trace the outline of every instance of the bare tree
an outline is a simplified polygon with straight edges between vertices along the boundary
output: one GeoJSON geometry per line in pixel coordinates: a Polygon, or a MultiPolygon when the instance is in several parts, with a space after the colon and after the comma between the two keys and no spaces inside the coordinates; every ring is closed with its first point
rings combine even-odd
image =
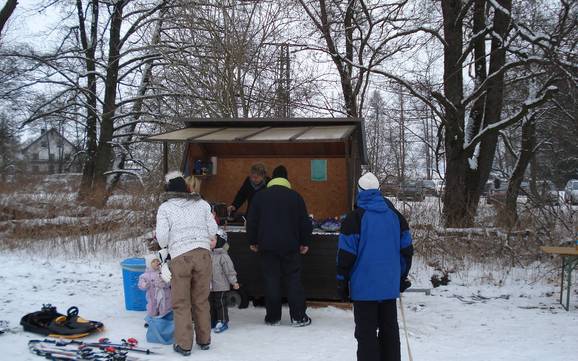
{"type": "MultiPolygon", "coordinates": [[[[129,130],[121,125],[131,121],[130,117],[134,112],[143,113],[142,106],[131,108],[132,104],[141,102],[149,97],[138,92],[141,77],[145,79],[150,71],[141,72],[151,64],[151,60],[160,58],[157,44],[145,43],[154,31],[154,24],[158,22],[159,11],[169,5],[163,0],[133,2],[121,0],[113,2],[94,0],[86,2],[78,0],[69,9],[68,19],[76,19],[76,24],[64,23],[62,42],[50,52],[38,52],[30,49],[6,50],[3,56],[28,62],[20,75],[21,84],[13,87],[2,95],[7,98],[23,90],[36,91],[40,88],[51,90],[32,102],[30,98],[20,99],[23,104],[27,103],[30,111],[24,124],[29,124],[56,114],[68,122],[82,125],[86,132],[86,153],[83,177],[79,194],[80,198],[98,205],[104,205],[111,189],[107,184],[107,176],[111,170],[114,152],[115,132],[129,130]]],[[[159,121],[137,117],[136,121],[159,121]]]]}
{"type": "Polygon", "coordinates": [[[0,11],[0,36],[1,36],[3,29],[16,8],[18,1],[16,0],[7,0],[6,2],[0,11]]]}
{"type": "Polygon", "coordinates": [[[350,1],[298,0],[314,27],[323,39],[324,47],[312,42],[310,48],[326,53],[334,64],[339,77],[346,115],[352,117],[360,117],[363,113],[364,101],[369,84],[371,71],[404,50],[410,49],[413,45],[409,36],[414,30],[406,32],[404,28],[409,22],[409,18],[405,16],[404,12],[407,1],[385,2],[379,1],[354,0],[350,1]]]}
{"type": "Polygon", "coordinates": [[[11,122],[6,114],[0,112],[0,180],[4,180],[6,175],[10,173],[14,173],[16,171],[18,158],[17,155],[19,143],[16,131],[16,125],[11,122]]]}
{"type": "MultiPolygon", "coordinates": [[[[497,218],[497,222],[508,227],[516,226],[518,221],[517,200],[521,185],[529,166],[533,162],[535,168],[537,164],[533,160],[547,144],[554,144],[571,132],[575,127],[560,124],[568,121],[575,123],[572,100],[577,88],[577,68],[565,67],[566,71],[562,72],[556,81],[555,86],[563,90],[560,94],[556,94],[550,102],[537,108],[521,121],[520,131],[515,133],[514,142],[506,136],[502,137],[508,155],[515,159],[515,164],[507,175],[509,179],[505,203],[499,206],[497,218]],[[515,141],[520,144],[517,152],[512,145],[515,141]],[[552,128],[554,132],[543,131],[552,128]],[[537,129],[541,130],[538,136],[537,129]]],[[[558,47],[572,59],[578,38],[578,23],[574,22],[563,23],[545,9],[543,1],[532,1],[521,12],[519,16],[524,18],[527,29],[532,33],[555,34],[559,37],[558,47]]],[[[540,87],[542,82],[547,81],[552,73],[560,72],[553,66],[539,68],[532,63],[527,69],[522,69],[511,76],[506,85],[509,93],[514,95],[521,93],[534,94],[540,87]]],[[[539,205],[543,203],[542,196],[535,188],[536,172],[534,168],[534,176],[530,178],[531,190],[526,190],[526,194],[530,199],[532,204],[539,205]]],[[[534,44],[528,51],[535,57],[541,57],[544,49],[534,44]]],[[[571,172],[577,172],[578,168],[574,167],[563,167],[571,172]]],[[[556,160],[548,164],[548,168],[555,168],[556,160]]],[[[553,173],[542,179],[554,180],[553,173]]],[[[572,154],[571,150],[567,148],[568,154],[572,154]]],[[[566,176],[559,184],[566,181],[566,176]]],[[[505,136],[505,131],[500,134],[505,136]]]]}
{"type": "Polygon", "coordinates": [[[443,21],[443,31],[438,31],[425,23],[415,29],[431,34],[443,47],[444,71],[442,92],[431,91],[432,102],[429,96],[418,89],[403,75],[381,67],[372,69],[371,71],[403,84],[409,92],[429,106],[442,123],[446,165],[445,180],[448,191],[444,193],[444,212],[445,224],[450,227],[472,226],[482,189],[492,169],[499,131],[518,123],[551,98],[556,90],[555,81],[577,65],[570,60],[562,44],[570,39],[568,29],[575,27],[576,3],[561,0],[555,10],[556,26],[544,30],[545,37],[532,31],[522,19],[512,17],[512,1],[484,0],[461,1],[450,0],[441,2],[441,13],[443,21]],[[544,66],[549,66],[550,71],[537,90],[515,105],[516,111],[502,119],[503,93],[507,75],[520,68],[528,68],[533,64],[538,73],[533,72],[528,78],[543,73],[544,66]],[[540,56],[535,56],[527,50],[533,45],[541,50],[540,56]],[[464,70],[470,70],[471,83],[464,80],[464,70]],[[490,49],[485,49],[488,41],[492,43],[490,49]]]}
{"type": "Polygon", "coordinates": [[[305,101],[311,88],[310,75],[305,72],[295,72],[285,66],[281,72],[280,65],[294,61],[293,54],[303,47],[292,39],[290,25],[296,22],[292,17],[289,5],[275,2],[242,2],[227,0],[211,1],[174,8],[171,12],[163,36],[180,50],[163,56],[165,64],[155,86],[170,92],[188,94],[176,100],[172,105],[174,114],[194,112],[197,116],[241,117],[273,115],[281,102],[279,90],[282,84],[285,92],[291,94],[289,105],[292,109],[309,107],[305,101]]]}

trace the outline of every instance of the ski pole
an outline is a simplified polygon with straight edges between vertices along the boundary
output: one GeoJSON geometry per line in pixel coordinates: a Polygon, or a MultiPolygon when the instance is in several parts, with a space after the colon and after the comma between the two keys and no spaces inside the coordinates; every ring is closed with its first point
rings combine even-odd
{"type": "Polygon", "coordinates": [[[404,312],[404,308],[402,298],[402,294],[400,294],[400,299],[399,297],[400,303],[400,307],[403,325],[405,333],[406,344],[407,348],[409,361],[413,361],[413,359],[410,346],[406,320],[404,312]]]}

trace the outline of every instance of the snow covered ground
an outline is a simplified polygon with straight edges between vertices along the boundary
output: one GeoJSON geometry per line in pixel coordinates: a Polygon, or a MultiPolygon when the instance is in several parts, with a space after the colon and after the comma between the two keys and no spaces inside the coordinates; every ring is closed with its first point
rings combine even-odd
{"type": "MultiPolygon", "coordinates": [[[[406,293],[403,300],[414,361],[490,361],[572,360],[578,352],[578,298],[574,292],[571,312],[566,312],[557,304],[558,290],[555,275],[539,276],[537,271],[513,270],[507,275],[497,275],[488,269],[475,269],[454,276],[451,285],[434,289],[431,296],[415,293],[406,293]]],[[[41,360],[27,351],[27,341],[39,337],[32,334],[24,333],[18,325],[20,317],[41,307],[43,303],[53,303],[62,313],[71,305],[79,306],[82,316],[104,322],[106,331],[89,339],[105,336],[115,340],[135,336],[143,346],[152,348],[162,355],[139,357],[144,360],[182,360],[168,346],[146,345],[142,312],[129,312],[124,310],[121,272],[118,259],[89,257],[70,260],[63,256],[31,256],[29,252],[3,251],[0,256],[3,271],[0,275],[0,319],[8,319],[13,329],[0,337],[0,360],[41,360]]],[[[309,309],[314,324],[307,328],[295,329],[288,326],[287,309],[282,327],[270,327],[263,324],[264,308],[250,308],[245,310],[231,309],[231,327],[227,332],[213,336],[212,347],[209,351],[194,350],[192,357],[196,360],[276,361],[293,360],[354,360],[356,348],[352,312],[331,308],[309,309]]],[[[419,263],[415,270],[418,286],[424,285],[431,274],[427,267],[419,263]]],[[[407,360],[404,337],[402,332],[403,359],[407,360]]]]}

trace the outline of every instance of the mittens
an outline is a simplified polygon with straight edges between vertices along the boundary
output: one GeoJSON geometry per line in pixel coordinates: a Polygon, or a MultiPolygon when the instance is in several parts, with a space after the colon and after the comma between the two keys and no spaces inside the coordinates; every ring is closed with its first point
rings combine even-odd
{"type": "Polygon", "coordinates": [[[166,248],[164,248],[158,251],[158,253],[159,261],[160,259],[161,263],[166,263],[169,258],[170,260],[170,254],[169,256],[168,249],[166,248]]]}
{"type": "Polygon", "coordinates": [[[402,292],[402,293],[409,288],[410,288],[412,284],[411,283],[408,278],[407,278],[400,280],[400,292],[402,292]]]}
{"type": "Polygon", "coordinates": [[[349,291],[349,284],[347,280],[338,280],[337,283],[337,292],[339,297],[341,301],[345,302],[349,301],[349,296],[350,298],[349,291]]]}
{"type": "Polygon", "coordinates": [[[160,275],[163,281],[170,284],[172,276],[168,263],[164,262],[161,266],[160,275]]]}

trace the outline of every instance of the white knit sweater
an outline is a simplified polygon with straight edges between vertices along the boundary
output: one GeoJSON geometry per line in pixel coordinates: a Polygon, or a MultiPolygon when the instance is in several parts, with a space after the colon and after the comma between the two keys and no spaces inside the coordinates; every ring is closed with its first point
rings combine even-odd
{"type": "Polygon", "coordinates": [[[168,246],[168,251],[173,259],[185,253],[198,248],[210,250],[210,240],[217,234],[218,227],[212,214],[210,205],[205,201],[200,199],[198,200],[183,198],[173,198],[162,203],[157,212],[156,233],[156,237],[159,245],[163,248],[168,246]]]}

